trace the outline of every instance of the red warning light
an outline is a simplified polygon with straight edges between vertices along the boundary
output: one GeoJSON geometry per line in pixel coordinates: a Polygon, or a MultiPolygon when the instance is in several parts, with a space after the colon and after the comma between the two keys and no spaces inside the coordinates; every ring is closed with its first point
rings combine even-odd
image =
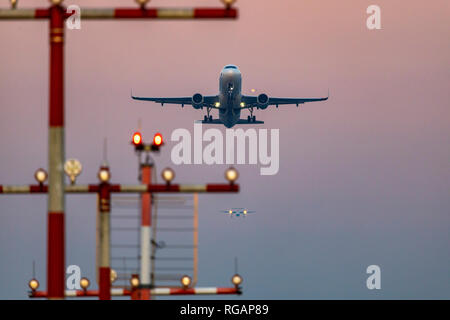
{"type": "Polygon", "coordinates": [[[160,133],[156,133],[153,140],[153,144],[156,146],[161,146],[163,143],[163,138],[161,134],[160,133]]]}
{"type": "Polygon", "coordinates": [[[141,145],[142,143],[142,137],[140,133],[139,132],[135,132],[133,135],[132,141],[134,145],[141,145]]]}

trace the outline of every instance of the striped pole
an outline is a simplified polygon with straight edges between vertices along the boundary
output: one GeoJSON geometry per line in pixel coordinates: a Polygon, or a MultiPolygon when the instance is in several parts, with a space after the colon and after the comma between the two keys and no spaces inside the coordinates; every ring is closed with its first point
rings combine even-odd
{"type": "Polygon", "coordinates": [[[48,210],[47,265],[47,282],[48,298],[63,299],[64,295],[65,262],[64,207],[64,175],[63,171],[64,155],[64,74],[63,70],[64,42],[64,9],[60,6],[53,6],[49,9],[50,19],[50,74],[49,78],[50,82],[49,107],[49,132],[48,136],[49,142],[49,164],[48,210]]]}
{"type": "MultiPolygon", "coordinates": [[[[228,287],[199,287],[195,288],[186,289],[180,288],[156,288],[150,289],[150,294],[156,296],[181,295],[228,295],[235,294],[239,295],[243,293],[240,288],[228,287]]],[[[94,297],[99,296],[99,290],[65,290],[65,297],[94,297]]],[[[130,290],[122,288],[113,288],[109,291],[111,296],[133,296],[137,290],[130,290]]],[[[30,298],[45,298],[48,296],[46,291],[35,291],[30,293],[30,298]]]]}
{"type": "MultiPolygon", "coordinates": [[[[204,184],[200,185],[174,184],[142,184],[134,185],[112,184],[108,184],[108,190],[112,193],[234,193],[239,192],[239,184],[204,184]]],[[[0,185],[0,194],[22,194],[35,193],[44,194],[48,192],[49,188],[47,185],[0,185]]],[[[88,185],[66,185],[64,189],[66,193],[82,194],[83,193],[97,193],[101,190],[98,184],[90,184],[88,185]]]]}
{"type": "MultiPolygon", "coordinates": [[[[100,231],[100,255],[99,278],[99,300],[111,300],[111,280],[110,257],[110,187],[108,182],[102,182],[99,186],[99,193],[100,231]]],[[[102,166],[100,170],[109,170],[108,166],[102,166]]]]}
{"type": "MultiPolygon", "coordinates": [[[[141,194],[141,243],[140,248],[141,252],[140,269],[140,286],[139,291],[141,300],[150,300],[150,289],[152,284],[150,279],[151,271],[151,266],[150,262],[151,254],[151,206],[152,206],[150,193],[146,192],[141,194]]],[[[152,165],[148,163],[141,164],[141,182],[144,184],[150,185],[151,183],[152,165]]]]}
{"type": "MultiPolygon", "coordinates": [[[[236,19],[238,16],[237,10],[233,8],[147,8],[86,8],[81,10],[81,19],[93,19],[97,20],[114,19],[236,19]]],[[[38,9],[0,9],[0,19],[17,20],[40,19],[47,19],[51,17],[51,9],[42,8],[38,9]]],[[[73,13],[64,13],[64,18],[70,17],[73,13]]]]}

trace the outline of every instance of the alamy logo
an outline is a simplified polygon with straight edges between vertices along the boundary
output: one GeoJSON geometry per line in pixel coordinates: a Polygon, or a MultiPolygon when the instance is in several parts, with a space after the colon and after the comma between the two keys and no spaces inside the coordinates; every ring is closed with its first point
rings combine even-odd
{"type": "Polygon", "coordinates": [[[81,8],[77,5],[69,5],[67,8],[66,12],[72,15],[66,19],[66,25],[68,29],[72,30],[77,29],[77,30],[81,29],[81,8]]]}
{"type": "Polygon", "coordinates": [[[173,131],[171,137],[171,141],[179,142],[172,148],[171,155],[171,160],[175,165],[186,164],[206,164],[210,165],[215,164],[235,164],[235,148],[237,164],[246,164],[247,145],[248,147],[248,164],[257,164],[259,159],[259,165],[265,166],[260,168],[260,175],[274,175],[278,173],[279,167],[279,129],[270,129],[270,155],[268,151],[268,129],[259,129],[258,132],[252,128],[246,130],[240,129],[226,129],[225,138],[225,150],[224,147],[224,138],[222,133],[219,129],[209,128],[203,133],[202,123],[194,123],[193,151],[193,162],[192,159],[192,139],[190,131],[186,129],[180,128],[173,131]],[[209,142],[204,149],[203,142],[209,142]]]}
{"type": "Polygon", "coordinates": [[[381,10],[379,6],[377,5],[370,5],[366,10],[367,15],[368,14],[372,14],[367,18],[366,23],[366,25],[369,30],[372,30],[377,29],[377,30],[381,29],[381,10]]]}
{"type": "Polygon", "coordinates": [[[366,282],[366,285],[369,290],[377,289],[381,289],[381,270],[379,266],[377,265],[371,265],[367,267],[366,272],[368,274],[372,274],[367,278],[366,282]]]}
{"type": "Polygon", "coordinates": [[[66,281],[66,285],[67,289],[72,290],[80,290],[81,288],[80,284],[81,276],[81,270],[79,266],[77,265],[69,265],[66,270],[66,274],[68,274],[66,281]]]}

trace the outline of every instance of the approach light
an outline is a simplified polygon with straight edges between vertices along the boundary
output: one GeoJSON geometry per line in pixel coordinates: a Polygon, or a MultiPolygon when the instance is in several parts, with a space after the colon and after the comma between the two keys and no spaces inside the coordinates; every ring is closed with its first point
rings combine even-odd
{"type": "Polygon", "coordinates": [[[238,274],[236,274],[232,276],[231,281],[237,288],[240,284],[241,284],[243,280],[241,276],[238,274]]]}
{"type": "Polygon", "coordinates": [[[220,102],[215,102],[214,106],[215,104],[215,107],[220,107],[220,102]]]}
{"type": "Polygon", "coordinates": [[[133,289],[137,288],[138,287],[140,282],[139,279],[138,275],[134,274],[133,274],[130,280],[130,284],[133,289]]]}
{"type": "Polygon", "coordinates": [[[163,138],[161,134],[160,133],[156,133],[154,136],[153,140],[153,144],[159,147],[159,146],[163,144],[163,138]]]}
{"type": "Polygon", "coordinates": [[[39,286],[39,281],[36,279],[34,278],[30,280],[28,284],[29,288],[33,291],[37,290],[39,286]]]}
{"type": "Polygon", "coordinates": [[[187,289],[190,285],[192,281],[192,280],[188,275],[184,275],[181,279],[180,281],[184,289],[187,289]]]}
{"type": "Polygon", "coordinates": [[[101,182],[105,183],[109,181],[110,179],[110,172],[108,167],[102,166],[99,171],[98,173],[98,177],[101,182]]]}
{"type": "Polygon", "coordinates": [[[135,0],[137,4],[138,4],[142,7],[146,5],[150,0],[135,0]]]}
{"type": "Polygon", "coordinates": [[[50,3],[53,5],[58,5],[62,4],[63,0],[50,0],[50,3]]]}
{"type": "Polygon", "coordinates": [[[39,184],[42,184],[47,180],[48,176],[47,172],[44,169],[40,168],[38,169],[37,169],[34,175],[34,176],[36,180],[39,184]]]}
{"type": "Polygon", "coordinates": [[[113,269],[111,269],[110,276],[111,283],[114,283],[116,280],[118,276],[116,271],[113,269]]]}
{"type": "Polygon", "coordinates": [[[230,183],[234,183],[237,179],[239,177],[239,173],[238,172],[235,168],[231,167],[225,171],[225,177],[230,183]]]}
{"type": "Polygon", "coordinates": [[[84,290],[85,290],[89,287],[90,283],[89,279],[85,277],[84,277],[80,279],[80,287],[84,290]]]}
{"type": "Polygon", "coordinates": [[[221,0],[222,3],[228,8],[232,6],[236,1],[237,0],[221,0]]]}
{"type": "Polygon", "coordinates": [[[243,102],[241,102],[240,105],[242,108],[245,107],[245,103],[243,102]]]}
{"type": "Polygon", "coordinates": [[[140,132],[135,132],[133,135],[132,139],[132,143],[136,146],[141,145],[142,143],[142,137],[140,132]]]}
{"type": "Polygon", "coordinates": [[[67,159],[64,165],[64,171],[69,178],[72,185],[75,184],[76,178],[77,176],[81,174],[82,170],[82,165],[80,161],[76,159],[67,159]]]}
{"type": "Polygon", "coordinates": [[[169,184],[174,178],[175,176],[175,172],[170,168],[165,168],[162,172],[162,174],[161,175],[164,181],[169,184]]]}

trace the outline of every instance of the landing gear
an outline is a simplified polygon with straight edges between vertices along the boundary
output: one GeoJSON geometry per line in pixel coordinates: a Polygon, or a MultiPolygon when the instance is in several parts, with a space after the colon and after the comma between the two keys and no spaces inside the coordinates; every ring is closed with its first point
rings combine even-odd
{"type": "Polygon", "coordinates": [[[206,109],[207,111],[207,115],[204,116],[204,122],[212,122],[213,120],[212,114],[211,116],[210,114],[211,108],[207,107],[206,109]]]}
{"type": "Polygon", "coordinates": [[[253,114],[253,108],[249,108],[250,114],[247,119],[250,124],[250,122],[254,122],[256,121],[256,117],[253,114]]]}

